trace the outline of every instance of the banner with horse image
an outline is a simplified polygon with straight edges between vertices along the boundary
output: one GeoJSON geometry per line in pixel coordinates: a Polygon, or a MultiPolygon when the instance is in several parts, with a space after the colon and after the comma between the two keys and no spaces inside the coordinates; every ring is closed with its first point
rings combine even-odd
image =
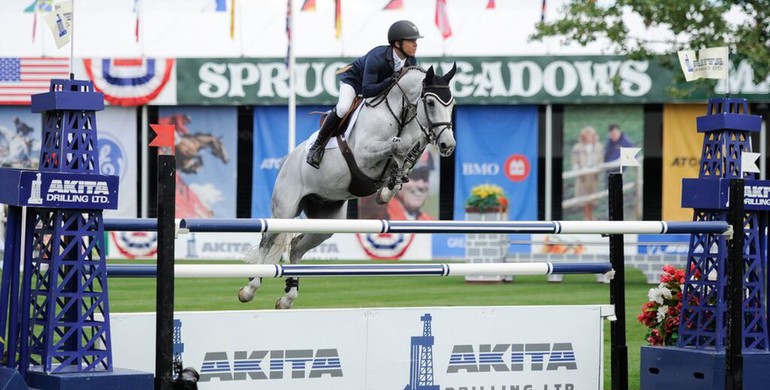
{"type": "MultiPolygon", "coordinates": [[[[642,147],[644,139],[644,115],[642,106],[614,105],[581,105],[564,107],[562,187],[562,220],[604,220],[608,218],[607,203],[607,174],[620,171],[620,147],[642,147]]],[[[642,220],[642,175],[641,168],[630,167],[623,170],[624,215],[627,220],[642,220]]],[[[642,161],[644,149],[636,157],[642,161]]]]}
{"type": "Polygon", "coordinates": [[[237,160],[237,113],[235,107],[180,107],[163,107],[159,109],[159,123],[175,125],[176,131],[175,141],[176,149],[177,177],[176,190],[176,218],[236,218],[237,160]]]}
{"type": "MultiPolygon", "coordinates": [[[[274,186],[282,158],[288,153],[288,138],[286,130],[288,126],[288,109],[284,106],[255,106],[254,111],[254,136],[252,210],[251,218],[271,217],[270,205],[274,186]]],[[[395,234],[380,235],[360,234],[336,234],[329,239],[306,254],[303,259],[328,260],[361,260],[376,259],[431,260],[431,235],[395,234]]],[[[296,113],[296,139],[298,144],[303,142],[320,127],[320,116],[314,113],[328,110],[330,106],[298,106],[296,113]]],[[[421,191],[417,199],[426,206],[421,208],[423,217],[438,215],[438,155],[431,157],[432,167],[421,173],[429,173],[426,181],[420,181],[420,192],[427,182],[431,182],[425,199],[421,191]]],[[[338,153],[338,149],[330,149],[327,153],[338,153]]]]}
{"type": "Polygon", "coordinates": [[[0,166],[5,167],[34,169],[38,167],[41,147],[42,127],[42,118],[40,114],[33,114],[29,107],[13,106],[0,107],[0,166]]]}
{"type": "MultiPolygon", "coordinates": [[[[508,216],[510,220],[537,220],[538,187],[537,183],[538,171],[537,163],[538,153],[538,114],[536,106],[457,106],[455,116],[455,128],[457,143],[455,154],[454,220],[465,220],[465,201],[470,195],[472,188],[481,184],[494,184],[501,187],[509,201],[508,216]]],[[[465,258],[464,235],[456,234],[434,235],[433,257],[438,259],[465,258]]],[[[529,244],[510,245],[509,251],[527,252],[531,250],[529,244]]],[[[530,235],[510,235],[511,239],[517,241],[529,241],[530,235]]]]}

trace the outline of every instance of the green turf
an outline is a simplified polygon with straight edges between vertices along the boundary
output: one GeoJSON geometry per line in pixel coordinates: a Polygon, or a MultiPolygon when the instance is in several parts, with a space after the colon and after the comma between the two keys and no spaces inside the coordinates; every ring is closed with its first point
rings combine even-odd
{"type": "MultiPolygon", "coordinates": [[[[594,275],[567,275],[562,283],[547,283],[544,276],[517,276],[514,283],[496,284],[469,284],[461,277],[378,277],[356,278],[302,278],[300,296],[296,302],[294,308],[341,308],[415,306],[491,306],[514,305],[569,305],[609,303],[609,285],[597,283],[594,275]]],[[[276,299],[283,294],[283,280],[265,279],[254,301],[244,304],[237,301],[237,291],[245,283],[245,279],[200,279],[176,279],[175,308],[180,311],[207,310],[253,310],[272,309],[276,299]]],[[[650,288],[641,272],[630,268],[626,273],[626,313],[629,372],[629,389],[639,389],[640,348],[643,344],[644,327],[637,322],[636,318],[650,288]]],[[[111,279],[109,283],[111,312],[132,312],[155,311],[155,283],[153,279],[111,279]]],[[[608,321],[605,325],[605,388],[610,388],[610,327],[608,321]]]]}

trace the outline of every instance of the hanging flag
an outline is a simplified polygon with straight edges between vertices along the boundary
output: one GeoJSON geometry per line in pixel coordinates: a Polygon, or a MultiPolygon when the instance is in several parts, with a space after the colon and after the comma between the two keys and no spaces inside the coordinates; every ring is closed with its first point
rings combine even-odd
{"type": "Polygon", "coordinates": [[[636,156],[642,148],[622,147],[620,149],[620,163],[621,167],[628,166],[640,166],[639,162],[636,158],[636,156]]]}
{"type": "Polygon", "coordinates": [[[34,43],[36,38],[37,23],[37,19],[38,13],[47,13],[53,11],[53,0],[35,0],[23,11],[26,13],[33,13],[32,43],[34,43]]]}
{"type": "Polygon", "coordinates": [[[342,33],[341,10],[341,0],[335,0],[335,36],[338,40],[341,37],[342,33]]]}
{"type": "Polygon", "coordinates": [[[316,11],[316,1],[314,0],[304,0],[304,2],[301,8],[301,11],[316,11]]]}
{"type": "Polygon", "coordinates": [[[288,70],[289,67],[292,40],[291,33],[291,22],[292,11],[291,7],[292,3],[292,0],[287,0],[286,13],[285,23],[286,23],[287,52],[285,59],[285,65],[288,70]]]}
{"type": "Polygon", "coordinates": [[[216,5],[215,11],[218,12],[223,12],[227,10],[226,0],[216,0],[216,5]]]}
{"type": "Polygon", "coordinates": [[[139,43],[140,27],[140,19],[139,0],[134,0],[134,8],[133,10],[135,14],[135,41],[139,43]]]}
{"type": "Polygon", "coordinates": [[[728,76],[728,47],[717,47],[715,48],[705,48],[698,51],[697,58],[694,50],[687,50],[679,51],[678,54],[680,65],[687,82],[702,78],[713,79],[726,79],[728,76]]]}
{"type": "Polygon", "coordinates": [[[60,3],[55,4],[54,9],[55,10],[45,15],[45,20],[52,32],[58,49],[59,49],[69,43],[72,35],[72,0],[67,0],[60,3]]]}
{"type": "Polygon", "coordinates": [[[436,0],[435,19],[435,23],[441,34],[444,39],[448,38],[452,35],[452,31],[449,22],[446,9],[446,0],[436,0]]]}
{"type": "Polygon", "coordinates": [[[399,10],[403,9],[403,0],[390,0],[385,6],[382,10],[399,10]]]}
{"type": "Polygon", "coordinates": [[[741,152],[741,173],[760,173],[760,170],[756,163],[760,156],[760,153],[746,152],[741,152]]]}
{"type": "Polygon", "coordinates": [[[235,29],[235,1],[237,0],[231,0],[230,15],[230,36],[231,40],[234,39],[235,29]]]}
{"type": "Polygon", "coordinates": [[[488,0],[488,2],[486,8],[487,9],[495,9],[495,0],[488,0]]]}
{"type": "Polygon", "coordinates": [[[540,18],[541,23],[544,23],[546,11],[546,0],[542,0],[541,11],[541,20],[540,18]]]}
{"type": "Polygon", "coordinates": [[[51,79],[69,79],[69,60],[65,58],[0,58],[0,105],[30,105],[30,95],[35,94],[49,92],[51,79]]]}

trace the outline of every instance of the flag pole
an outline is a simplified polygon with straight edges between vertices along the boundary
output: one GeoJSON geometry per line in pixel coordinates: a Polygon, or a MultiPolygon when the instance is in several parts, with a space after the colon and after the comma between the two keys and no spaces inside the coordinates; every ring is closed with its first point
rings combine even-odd
{"type": "Polygon", "coordinates": [[[72,0],[71,19],[71,24],[70,28],[71,32],[70,47],[69,70],[71,80],[74,80],[74,71],[73,67],[74,59],[74,53],[75,31],[74,27],[75,23],[75,19],[74,17],[75,11],[75,0],[72,0]]]}
{"type": "Polygon", "coordinates": [[[288,59],[287,68],[289,75],[289,92],[288,115],[288,150],[289,154],[293,150],[296,143],[296,95],[295,91],[296,87],[295,64],[296,61],[294,51],[293,38],[294,34],[293,27],[293,0],[287,0],[287,32],[288,44],[287,53],[288,59]]]}

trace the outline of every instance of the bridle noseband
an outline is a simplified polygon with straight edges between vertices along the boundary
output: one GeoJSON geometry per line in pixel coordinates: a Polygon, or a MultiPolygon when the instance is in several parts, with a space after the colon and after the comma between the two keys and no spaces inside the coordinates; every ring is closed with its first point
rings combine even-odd
{"type": "Polygon", "coordinates": [[[436,143],[443,133],[444,131],[453,129],[453,125],[451,121],[443,122],[432,122],[428,110],[428,105],[427,98],[432,95],[442,106],[447,107],[454,103],[454,98],[449,90],[449,86],[427,86],[423,85],[421,97],[427,122],[427,126],[424,126],[417,118],[417,121],[423,133],[426,137],[429,143],[436,145],[436,143]],[[438,127],[443,127],[436,135],[434,129],[438,127]],[[439,94],[445,96],[443,98],[439,94]]]}

